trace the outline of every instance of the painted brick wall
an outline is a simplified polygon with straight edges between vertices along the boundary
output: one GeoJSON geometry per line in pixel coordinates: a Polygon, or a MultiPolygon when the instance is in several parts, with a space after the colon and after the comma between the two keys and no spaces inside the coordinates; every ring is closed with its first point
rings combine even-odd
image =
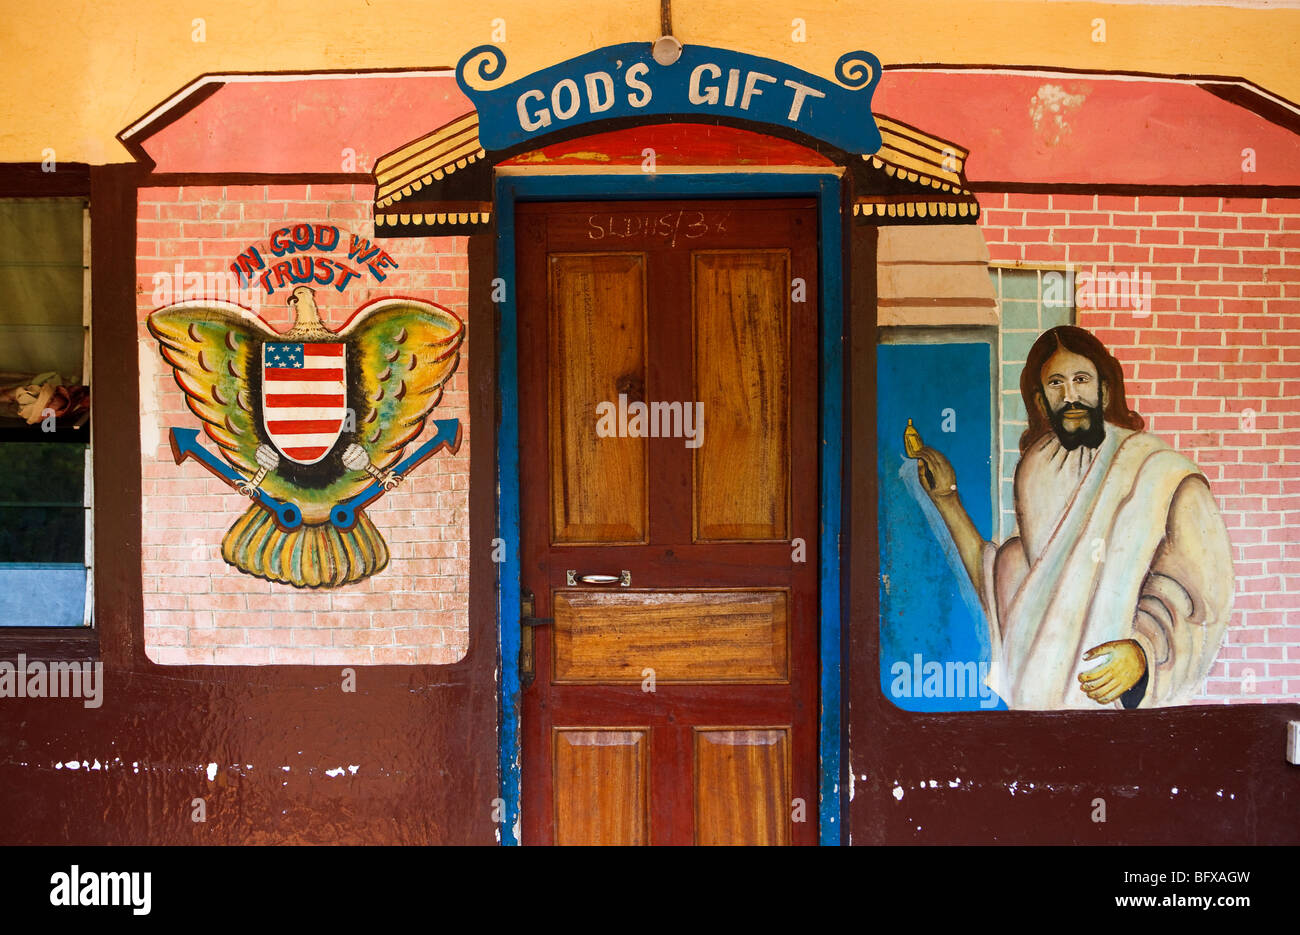
{"type": "Polygon", "coordinates": [[[1077,322],[1098,336],[1123,363],[1130,402],[1154,431],[1197,462],[1208,478],[1230,533],[1238,584],[1231,627],[1200,700],[1207,702],[1275,701],[1300,696],[1300,440],[1300,200],[1013,194],[984,194],[982,222],[993,264],[1149,273],[1152,287],[1149,312],[1111,307],[1115,303],[1079,302],[1077,322]]]}
{"type": "MultiPolygon", "coordinates": [[[[337,224],[345,242],[350,231],[371,238],[373,187],[362,185],[261,185],[141,189],[139,201],[137,284],[140,350],[143,507],[143,585],[146,647],[150,659],[163,664],[442,664],[460,660],[468,646],[468,335],[461,346],[461,362],[434,414],[462,420],[462,446],[457,457],[441,452],[367,510],[392,553],[387,569],[369,579],[335,590],[299,589],[258,579],[228,566],[220,557],[220,538],[249,502],[190,460],[177,467],[168,449],[167,427],[198,427],[143,321],[156,306],[156,274],[223,272],[250,243],[269,256],[265,243],[275,229],[304,221],[337,224]]],[[[340,294],[331,286],[316,288],[321,317],[335,329],[369,299],[402,294],[445,305],[465,322],[468,278],[465,238],[384,239],[383,245],[400,265],[380,284],[365,275],[340,294]]],[[[277,290],[258,311],[278,331],[293,324],[284,290],[277,290]]],[[[330,254],[346,261],[346,250],[330,254]]]]}

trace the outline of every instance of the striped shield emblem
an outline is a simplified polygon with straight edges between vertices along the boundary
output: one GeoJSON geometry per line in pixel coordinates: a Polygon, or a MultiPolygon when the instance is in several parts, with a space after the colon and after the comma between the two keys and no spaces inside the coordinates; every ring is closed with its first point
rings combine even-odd
{"type": "Polygon", "coordinates": [[[297,463],[310,464],[320,461],[333,447],[342,429],[346,410],[345,343],[268,342],[263,345],[262,382],[263,423],[270,440],[284,456],[297,463]]]}

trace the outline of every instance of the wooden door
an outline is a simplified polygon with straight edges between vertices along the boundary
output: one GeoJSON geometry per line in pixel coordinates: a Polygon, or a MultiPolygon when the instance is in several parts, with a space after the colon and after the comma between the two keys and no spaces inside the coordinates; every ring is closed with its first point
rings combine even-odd
{"type": "Polygon", "coordinates": [[[555,621],[524,633],[534,677],[524,690],[522,756],[524,843],[817,843],[818,334],[816,212],[812,201],[744,200],[522,204],[517,207],[523,587],[535,600],[533,616],[555,621]]]}

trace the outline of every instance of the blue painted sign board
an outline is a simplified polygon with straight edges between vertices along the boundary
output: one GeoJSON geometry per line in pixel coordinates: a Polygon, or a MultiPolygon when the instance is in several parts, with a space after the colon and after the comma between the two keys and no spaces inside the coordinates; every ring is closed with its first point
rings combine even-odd
{"type": "Polygon", "coordinates": [[[493,45],[480,46],[463,55],[456,69],[457,82],[478,110],[480,142],[486,151],[501,151],[570,127],[622,118],[671,117],[680,119],[723,117],[797,131],[853,154],[870,154],[880,149],[881,136],[871,111],[871,97],[881,77],[880,61],[868,51],[847,52],[835,63],[835,82],[771,59],[705,46],[685,46],[678,61],[663,66],[652,58],[650,43],[626,43],[598,49],[495,88],[475,87],[470,81],[492,82],[505,71],[505,54],[493,45]]]}

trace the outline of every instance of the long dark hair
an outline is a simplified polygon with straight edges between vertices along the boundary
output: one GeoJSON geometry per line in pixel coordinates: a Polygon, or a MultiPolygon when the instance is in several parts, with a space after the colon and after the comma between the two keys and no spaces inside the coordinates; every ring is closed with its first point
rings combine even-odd
{"type": "Polygon", "coordinates": [[[1030,350],[1020,377],[1020,387],[1027,413],[1028,427],[1022,435],[1019,446],[1022,454],[1037,440],[1052,429],[1049,421],[1037,403],[1040,396],[1045,404],[1040,373],[1045,363],[1058,349],[1062,348],[1084,357],[1093,363],[1108,392],[1103,417],[1107,422],[1133,430],[1141,430],[1145,424],[1141,416],[1129,409],[1125,396],[1124,377],[1120,363],[1092,333],[1080,328],[1066,325],[1052,328],[1039,337],[1030,350]]]}

